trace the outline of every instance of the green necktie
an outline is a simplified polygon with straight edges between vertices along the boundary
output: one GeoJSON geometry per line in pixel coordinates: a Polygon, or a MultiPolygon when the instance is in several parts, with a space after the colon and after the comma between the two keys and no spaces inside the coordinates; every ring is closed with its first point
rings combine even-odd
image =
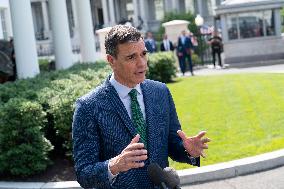
{"type": "Polygon", "coordinates": [[[131,99],[131,109],[132,119],[136,128],[137,131],[140,136],[141,141],[144,143],[146,149],[147,147],[147,139],[146,124],[144,119],[143,116],[142,112],[137,99],[137,91],[136,89],[132,89],[129,93],[129,95],[131,99]]]}

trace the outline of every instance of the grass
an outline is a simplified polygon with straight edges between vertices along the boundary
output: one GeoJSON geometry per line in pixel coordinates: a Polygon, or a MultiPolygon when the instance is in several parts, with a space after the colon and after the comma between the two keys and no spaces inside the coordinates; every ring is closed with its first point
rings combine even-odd
{"type": "MultiPolygon", "coordinates": [[[[209,149],[206,150],[207,158],[203,159],[201,165],[206,165],[218,163],[251,156],[284,148],[284,74],[238,74],[234,75],[230,75],[199,77],[180,78],[175,83],[167,84],[173,96],[180,121],[183,129],[188,136],[192,136],[203,130],[207,130],[207,136],[213,140],[209,144],[209,149]]],[[[176,169],[183,169],[193,167],[190,165],[174,162],[170,159],[170,165],[176,169]]]]}

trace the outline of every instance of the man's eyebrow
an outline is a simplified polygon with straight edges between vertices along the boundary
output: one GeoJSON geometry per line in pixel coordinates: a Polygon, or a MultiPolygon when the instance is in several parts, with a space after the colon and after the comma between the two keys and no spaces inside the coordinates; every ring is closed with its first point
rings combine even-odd
{"type": "Polygon", "coordinates": [[[137,53],[134,53],[126,55],[126,57],[130,57],[135,55],[137,53]]]}

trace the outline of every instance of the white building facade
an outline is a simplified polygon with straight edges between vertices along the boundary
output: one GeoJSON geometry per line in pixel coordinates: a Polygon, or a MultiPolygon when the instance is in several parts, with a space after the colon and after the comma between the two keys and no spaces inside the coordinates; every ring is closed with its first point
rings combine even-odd
{"type": "Polygon", "coordinates": [[[21,0],[23,3],[18,3],[18,0],[0,0],[0,39],[8,40],[13,36],[16,47],[17,68],[21,69],[25,68],[24,63],[29,60],[29,70],[33,70],[31,73],[25,74],[26,70],[18,70],[18,74],[19,78],[32,77],[38,73],[37,56],[41,56],[55,54],[56,69],[64,69],[70,67],[74,61],[71,57],[76,53],[80,53],[80,60],[86,62],[91,62],[97,60],[96,51],[99,51],[99,42],[95,34],[95,30],[128,21],[131,21],[132,25],[144,31],[157,31],[166,12],[176,12],[180,13],[189,11],[193,13],[202,15],[205,19],[205,23],[213,25],[214,17],[214,8],[221,3],[222,0],[79,0],[21,0]],[[36,53],[23,52],[23,48],[33,52],[34,45],[36,49],[36,53]],[[25,46],[19,43],[27,39],[31,40],[25,46]],[[19,12],[26,12],[26,14],[19,14],[19,12]]]}
{"type": "Polygon", "coordinates": [[[260,64],[273,61],[274,62],[283,61],[284,57],[284,39],[281,35],[281,16],[280,11],[284,5],[284,0],[237,0],[227,0],[215,10],[217,14],[221,19],[222,27],[222,34],[224,43],[225,55],[225,62],[229,64],[247,64],[256,62],[260,64]]]}

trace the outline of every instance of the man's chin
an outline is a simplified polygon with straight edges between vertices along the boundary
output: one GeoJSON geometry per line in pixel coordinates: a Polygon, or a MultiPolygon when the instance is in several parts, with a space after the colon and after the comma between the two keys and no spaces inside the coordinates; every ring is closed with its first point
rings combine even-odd
{"type": "Polygon", "coordinates": [[[146,79],[145,74],[143,77],[139,77],[139,79],[137,79],[137,83],[141,83],[146,79]]]}

